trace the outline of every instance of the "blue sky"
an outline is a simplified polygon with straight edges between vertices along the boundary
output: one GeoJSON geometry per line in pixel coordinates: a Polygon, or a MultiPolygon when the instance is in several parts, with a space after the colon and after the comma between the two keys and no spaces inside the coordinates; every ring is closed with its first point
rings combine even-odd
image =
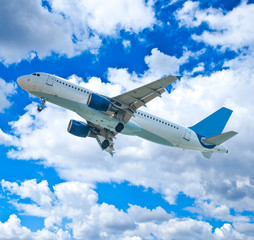
{"type": "Polygon", "coordinates": [[[254,239],[254,203],[253,199],[254,189],[253,178],[254,156],[253,147],[254,113],[253,101],[254,33],[252,23],[254,19],[254,1],[221,1],[105,0],[44,0],[27,0],[11,2],[4,0],[0,8],[0,228],[0,239],[119,239],[123,240],[168,239],[254,239]],[[234,130],[240,133],[227,143],[229,154],[214,154],[210,160],[202,158],[201,153],[161,146],[138,138],[118,135],[115,143],[116,153],[113,158],[101,151],[94,139],[78,139],[67,133],[66,128],[70,119],[81,119],[76,114],[48,103],[45,109],[40,114],[36,110],[40,100],[27,93],[16,84],[17,77],[34,72],[43,72],[54,74],[103,94],[113,96],[167,75],[182,75],[181,79],[164,93],[162,98],[150,102],[146,111],[185,126],[191,126],[224,105],[234,111],[225,130],[234,130]]]}

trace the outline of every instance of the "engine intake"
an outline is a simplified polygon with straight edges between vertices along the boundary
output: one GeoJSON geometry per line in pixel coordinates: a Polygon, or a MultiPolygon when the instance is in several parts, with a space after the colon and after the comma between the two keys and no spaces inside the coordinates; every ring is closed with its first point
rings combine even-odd
{"type": "Polygon", "coordinates": [[[88,97],[87,104],[90,108],[104,112],[107,112],[111,106],[111,101],[106,98],[102,96],[95,93],[90,93],[88,97]]]}
{"type": "Polygon", "coordinates": [[[70,120],[69,124],[68,125],[67,131],[72,134],[76,136],[85,138],[89,136],[90,132],[90,127],[84,123],[74,120],[70,120]]]}

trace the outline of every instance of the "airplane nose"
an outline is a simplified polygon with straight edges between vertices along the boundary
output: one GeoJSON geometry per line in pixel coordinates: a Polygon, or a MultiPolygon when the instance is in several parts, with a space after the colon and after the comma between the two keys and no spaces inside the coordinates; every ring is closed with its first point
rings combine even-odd
{"type": "Polygon", "coordinates": [[[34,90],[34,85],[32,81],[30,80],[32,80],[30,75],[24,75],[17,78],[17,84],[26,91],[28,91],[28,92],[32,90],[33,88],[34,90]]]}
{"type": "Polygon", "coordinates": [[[20,76],[19,78],[18,76],[17,81],[18,85],[21,86],[21,81],[22,81],[20,76]]]}
{"type": "Polygon", "coordinates": [[[19,77],[17,78],[17,82],[20,87],[24,89],[25,85],[25,81],[24,76],[19,77]]]}

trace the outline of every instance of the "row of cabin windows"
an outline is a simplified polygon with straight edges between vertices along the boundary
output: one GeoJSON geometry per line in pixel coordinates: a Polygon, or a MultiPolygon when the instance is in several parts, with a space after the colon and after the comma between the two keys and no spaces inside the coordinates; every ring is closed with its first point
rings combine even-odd
{"type": "Polygon", "coordinates": [[[56,79],[56,82],[62,83],[62,84],[73,88],[78,90],[82,92],[84,92],[88,94],[89,94],[89,92],[77,87],[75,87],[71,85],[64,82],[60,82],[62,81],[56,79]]]}
{"type": "Polygon", "coordinates": [[[152,117],[148,115],[138,112],[136,112],[142,116],[146,117],[159,122],[163,124],[167,125],[174,128],[179,129],[179,128],[173,125],[158,119],[154,117],[152,117]]]}
{"type": "MultiPolygon", "coordinates": [[[[148,115],[138,112],[138,114],[140,114],[142,116],[155,120],[162,123],[163,124],[173,127],[177,129],[178,129],[178,127],[171,125],[170,124],[160,120],[156,118],[150,116],[150,118],[148,115]]],[[[58,80],[55,81],[61,83],[62,83],[62,84],[73,88],[79,90],[83,92],[83,91],[88,94],[90,93],[82,89],[72,86],[69,84],[62,82],[58,80]]]]}

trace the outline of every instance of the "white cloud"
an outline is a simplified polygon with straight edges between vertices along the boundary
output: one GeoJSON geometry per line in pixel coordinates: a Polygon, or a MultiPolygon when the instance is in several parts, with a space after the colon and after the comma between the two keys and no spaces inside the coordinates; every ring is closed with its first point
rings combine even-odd
{"type": "Polygon", "coordinates": [[[15,145],[15,141],[17,140],[16,137],[13,136],[5,133],[0,129],[0,144],[7,146],[11,146],[15,145]]]}
{"type": "Polygon", "coordinates": [[[177,58],[174,56],[170,56],[166,54],[163,53],[156,48],[155,48],[151,50],[151,55],[145,57],[145,61],[149,68],[149,69],[148,73],[153,75],[157,77],[158,78],[162,76],[163,75],[179,75],[179,69],[182,64],[185,63],[192,54],[190,52],[186,51],[184,52],[182,57],[181,58],[177,58]]]}
{"type": "Polygon", "coordinates": [[[225,13],[223,10],[214,8],[202,9],[199,8],[199,2],[187,1],[180,10],[177,11],[175,15],[177,20],[179,20],[180,26],[193,27],[199,27],[202,23],[206,23],[212,31],[205,30],[200,36],[195,34],[192,36],[194,40],[204,42],[215,47],[220,46],[223,48],[221,49],[229,48],[233,50],[237,50],[244,47],[251,47],[253,50],[254,35],[253,28],[251,23],[254,21],[254,17],[253,13],[254,9],[254,4],[247,4],[246,1],[242,1],[240,5],[235,7],[234,9],[225,13]]]}
{"type": "Polygon", "coordinates": [[[61,55],[65,54],[68,56],[72,56],[80,53],[81,50],[96,48],[100,45],[99,39],[85,37],[87,40],[87,46],[77,46],[72,43],[72,32],[70,24],[61,16],[56,14],[51,13],[41,6],[41,1],[37,0],[26,0],[22,2],[17,1],[13,4],[7,0],[1,7],[0,20],[3,24],[1,28],[0,41],[0,60],[7,65],[12,63],[19,62],[23,59],[30,59],[34,57],[36,53],[40,59],[50,55],[52,51],[61,55]],[[92,39],[94,43],[91,42],[92,39]]]}
{"type": "Polygon", "coordinates": [[[201,23],[199,19],[196,19],[196,13],[199,9],[199,2],[187,1],[185,3],[184,1],[183,7],[179,10],[177,10],[175,14],[176,18],[176,19],[180,21],[179,25],[181,26],[194,27],[200,25],[201,23]]]}
{"type": "Polygon", "coordinates": [[[20,186],[16,183],[12,183],[2,180],[1,183],[2,187],[18,195],[23,199],[25,198],[29,198],[36,203],[40,205],[49,205],[52,201],[52,196],[51,196],[47,181],[43,181],[38,184],[37,184],[35,179],[31,180],[29,180],[21,184],[21,186],[20,186]]]}
{"type": "Polygon", "coordinates": [[[20,225],[20,221],[17,217],[16,215],[11,215],[8,220],[7,222],[3,223],[0,222],[0,239],[28,239],[26,240],[31,239],[31,234],[30,230],[25,227],[23,227],[20,225]]]}
{"type": "Polygon", "coordinates": [[[156,22],[153,6],[153,1],[146,2],[142,0],[123,0],[119,1],[113,0],[107,1],[95,0],[97,1],[79,0],[70,2],[54,0],[50,1],[52,11],[48,11],[46,8],[42,7],[40,0],[24,0],[22,3],[16,0],[14,5],[10,1],[5,1],[0,10],[0,20],[1,24],[0,33],[0,60],[6,65],[19,62],[24,59],[29,60],[33,59],[36,55],[41,59],[51,55],[54,52],[60,55],[64,55],[68,57],[72,57],[80,54],[84,51],[90,51],[96,54],[101,44],[101,38],[105,35],[115,37],[117,33],[121,30],[129,31],[137,33],[146,28],[151,28],[156,22]]]}
{"type": "Polygon", "coordinates": [[[17,216],[13,214],[14,215],[10,215],[9,219],[5,222],[4,223],[0,222],[0,239],[3,240],[7,240],[5,239],[12,240],[42,240],[66,240],[70,239],[70,235],[67,231],[59,230],[56,233],[45,230],[47,229],[39,230],[36,232],[32,232],[27,228],[21,225],[21,221],[20,220],[17,216]]]}
{"type": "Polygon", "coordinates": [[[212,202],[209,203],[207,202],[200,201],[195,204],[198,206],[194,207],[188,207],[185,209],[191,212],[196,213],[197,213],[202,216],[207,217],[209,217],[222,220],[223,221],[228,221],[232,222],[232,217],[230,214],[230,209],[226,206],[225,205],[217,206],[212,202]]]}
{"type": "Polygon", "coordinates": [[[204,63],[200,62],[202,63],[200,63],[195,67],[194,68],[191,72],[192,73],[185,72],[184,75],[186,75],[190,74],[191,75],[195,73],[199,73],[204,71],[204,63]]]}
{"type": "Polygon", "coordinates": [[[119,240],[142,240],[142,238],[136,236],[130,237],[129,236],[127,237],[122,238],[119,240]]]}
{"type": "MultiPolygon", "coordinates": [[[[135,228],[135,224],[132,218],[126,213],[117,209],[112,205],[104,204],[97,204],[97,194],[89,185],[79,182],[67,182],[59,184],[53,187],[54,193],[49,190],[45,192],[44,185],[48,183],[44,181],[37,183],[33,180],[29,180],[21,183],[21,185],[2,180],[1,184],[4,189],[23,198],[26,197],[36,202],[31,204],[26,204],[18,202],[13,203],[18,209],[28,215],[36,216],[45,218],[44,224],[45,228],[41,231],[46,231],[53,234],[52,230],[59,233],[63,218],[67,218],[72,222],[68,223],[70,229],[72,229],[74,237],[78,239],[95,239],[113,234],[120,234],[126,230],[131,230],[135,228]],[[40,196],[43,190],[43,197],[52,199],[55,201],[51,201],[47,204],[40,200],[38,201],[35,196],[40,196]]],[[[15,217],[16,224],[20,225],[20,221],[15,217]]],[[[28,229],[24,228],[26,232],[31,233],[28,229]]],[[[3,224],[7,225],[9,221],[3,224]]]]}
{"type": "Polygon", "coordinates": [[[215,239],[222,240],[230,239],[234,240],[239,239],[251,239],[253,238],[249,238],[247,234],[247,236],[238,232],[234,230],[230,224],[225,224],[220,228],[216,228],[215,231],[215,239]]]}
{"type": "Polygon", "coordinates": [[[250,238],[252,237],[253,239],[254,235],[254,225],[253,223],[239,222],[238,223],[234,223],[234,225],[233,225],[237,232],[238,231],[240,233],[250,236],[250,238]]]}
{"type": "MultiPolygon", "coordinates": [[[[141,84],[140,80],[137,75],[137,74],[134,73],[130,74],[126,68],[116,69],[118,68],[108,68],[108,70],[107,77],[111,84],[110,85],[110,86],[115,85],[120,87],[120,91],[122,92],[137,87],[141,84]]],[[[121,92],[117,93],[120,94],[120,93],[121,92]]],[[[116,97],[116,94],[115,95],[116,97]]]]}
{"type": "Polygon", "coordinates": [[[17,87],[15,83],[8,83],[2,79],[0,77],[0,113],[3,113],[5,109],[11,106],[11,101],[10,103],[9,97],[14,94],[16,94],[16,87],[17,87]]]}
{"type": "Polygon", "coordinates": [[[161,222],[169,220],[170,216],[171,217],[165,210],[160,207],[155,208],[157,209],[150,210],[146,208],[143,208],[139,206],[134,205],[130,205],[129,209],[128,210],[128,214],[135,219],[136,222],[141,222],[139,223],[146,222],[161,222]]]}
{"type": "Polygon", "coordinates": [[[91,30],[104,35],[115,35],[118,31],[122,29],[136,33],[142,31],[143,29],[152,27],[156,20],[155,19],[153,8],[153,1],[135,0],[108,0],[110,1],[96,0],[92,1],[86,0],[77,0],[70,2],[66,0],[51,0],[51,4],[54,11],[62,13],[71,21],[74,27],[84,29],[88,26],[91,30]]]}
{"type": "Polygon", "coordinates": [[[131,45],[131,41],[127,40],[123,40],[122,43],[125,51],[128,52],[130,51],[131,45]]]}
{"type": "MultiPolygon", "coordinates": [[[[26,215],[31,215],[45,218],[43,229],[33,232],[27,228],[22,226],[20,221],[16,215],[11,215],[5,223],[0,223],[0,239],[59,239],[66,240],[71,238],[92,240],[97,239],[105,239],[114,240],[118,239],[125,240],[156,239],[232,239],[241,237],[245,239],[251,234],[250,230],[252,225],[245,223],[239,223],[235,228],[230,224],[225,224],[222,228],[216,228],[212,234],[212,226],[207,222],[186,218],[177,218],[167,213],[160,207],[151,210],[134,205],[131,205],[127,211],[118,210],[115,206],[104,203],[100,204],[97,203],[98,198],[96,192],[90,188],[92,186],[79,182],[64,182],[53,186],[53,192],[47,192],[49,198],[52,196],[53,201],[48,205],[37,203],[28,204],[19,199],[14,205],[26,215]],[[245,229],[248,229],[248,234],[242,233],[245,229]],[[68,219],[68,221],[63,222],[63,219],[68,219]],[[66,229],[64,232],[62,228],[66,229]]],[[[43,188],[41,183],[34,182],[31,186],[31,179],[20,184],[2,181],[2,185],[6,190],[6,185],[15,187],[8,188],[9,196],[14,194],[18,196],[22,197],[25,186],[33,192],[38,191],[38,196],[43,188]]]]}

